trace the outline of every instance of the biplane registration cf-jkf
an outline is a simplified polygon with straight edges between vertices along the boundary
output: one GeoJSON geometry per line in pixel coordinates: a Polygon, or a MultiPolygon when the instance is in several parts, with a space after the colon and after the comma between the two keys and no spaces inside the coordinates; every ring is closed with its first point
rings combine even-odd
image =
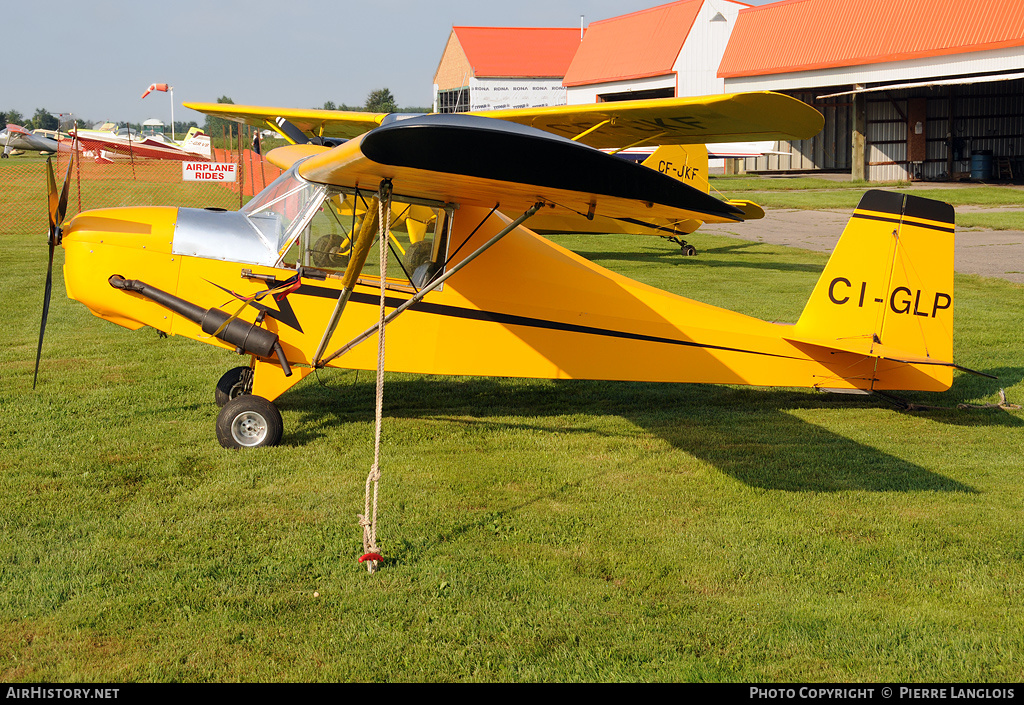
{"type": "Polygon", "coordinates": [[[204,105],[199,108],[258,125],[275,118],[300,138],[268,156],[286,172],[238,212],[166,207],[106,209],[82,212],[61,228],[67,200],[50,178],[50,248],[64,246],[66,292],[100,317],[131,329],[149,326],[247,355],[248,363],[227,372],[217,385],[217,437],[226,448],[274,445],[282,436],[282,420],[272,401],[316,368],[378,369],[378,349],[361,343],[386,331],[385,369],[407,373],[789,386],[851,391],[946,390],[953,377],[953,208],[943,203],[887,192],[869,191],[857,208],[796,325],[769,323],[655,289],[601,268],[534,233],[525,226],[537,212],[636,220],[685,218],[705,222],[742,221],[744,211],[662,173],[599,151],[632,143],[673,144],[807,137],[821,126],[821,116],[810,107],[779,94],[761,93],[528,110],[480,115],[429,115],[403,119],[345,114],[332,122],[319,112],[204,105]],[[367,257],[374,242],[383,243],[381,257],[367,257]],[[327,137],[350,138],[332,147],[327,137]]]}

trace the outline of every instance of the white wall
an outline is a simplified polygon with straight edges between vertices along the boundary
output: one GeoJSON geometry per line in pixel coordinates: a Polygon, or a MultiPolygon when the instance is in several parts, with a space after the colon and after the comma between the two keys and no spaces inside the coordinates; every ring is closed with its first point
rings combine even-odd
{"type": "Polygon", "coordinates": [[[474,111],[496,109],[538,107],[566,104],[566,91],[559,78],[474,78],[469,80],[470,94],[470,110],[474,111]]]}
{"type": "MultiPolygon", "coordinates": [[[[676,89],[676,96],[694,96],[718,94],[724,92],[724,81],[716,76],[739,11],[747,6],[728,0],[705,0],[689,32],[672,69],[673,73],[660,76],[569,87],[567,91],[568,104],[585,104],[597,102],[597,95],[602,94],[666,88],[676,89]],[[725,17],[726,21],[711,21],[719,12],[725,17]]],[[[680,32],[686,31],[686,27],[680,27],[680,32]]]]}
{"type": "Polygon", "coordinates": [[[696,18],[673,68],[678,76],[678,97],[720,94],[724,92],[724,80],[716,76],[739,11],[746,6],[724,0],[706,0],[696,18]],[[711,21],[719,13],[725,17],[726,21],[711,21]]]}
{"type": "Polygon", "coordinates": [[[1024,47],[1011,47],[1002,49],[855,66],[847,66],[788,73],[732,78],[725,79],[726,91],[781,90],[813,89],[829,86],[841,86],[893,81],[908,82],[938,77],[965,75],[1024,68],[1024,47]]]}

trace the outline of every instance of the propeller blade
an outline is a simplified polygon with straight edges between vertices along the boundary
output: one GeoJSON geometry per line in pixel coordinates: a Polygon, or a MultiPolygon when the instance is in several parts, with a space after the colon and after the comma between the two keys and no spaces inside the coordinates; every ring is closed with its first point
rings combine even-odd
{"type": "Polygon", "coordinates": [[[66,173],[59,200],[55,226],[59,229],[62,224],[66,214],[69,194],[71,172],[74,159],[74,153],[72,152],[69,157],[66,173]]]}
{"type": "Polygon", "coordinates": [[[52,164],[52,157],[47,157],[47,186],[48,190],[47,195],[49,226],[49,238],[52,243],[59,221],[56,220],[57,211],[59,206],[59,198],[55,181],[52,164]]]}
{"type": "Polygon", "coordinates": [[[44,335],[48,315],[52,286],[52,273],[55,243],[52,237],[49,246],[49,259],[46,279],[44,291],[44,298],[40,331],[37,349],[37,353],[33,383],[33,389],[35,389],[37,381],[44,335]]]}
{"type": "Polygon", "coordinates": [[[48,243],[48,262],[44,293],[44,298],[32,389],[36,388],[41,357],[41,352],[48,315],[52,289],[52,276],[54,252],[61,239],[60,228],[66,215],[69,192],[71,171],[74,156],[72,152],[69,158],[67,170],[61,191],[58,196],[53,170],[51,157],[47,159],[48,217],[49,222],[48,243]]]}

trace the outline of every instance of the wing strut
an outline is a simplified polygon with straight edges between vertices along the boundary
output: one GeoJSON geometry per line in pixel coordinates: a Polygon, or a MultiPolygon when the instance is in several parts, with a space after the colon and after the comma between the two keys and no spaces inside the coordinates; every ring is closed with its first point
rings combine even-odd
{"type": "MultiPolygon", "coordinates": [[[[427,294],[436,289],[448,279],[532,216],[543,206],[543,202],[537,202],[519,217],[456,265],[441,276],[431,282],[412,297],[399,306],[382,321],[385,326],[403,312],[423,299],[427,294]]],[[[348,343],[338,350],[313,365],[318,368],[324,367],[331,361],[344,354],[377,332],[383,324],[378,322],[354,338],[348,343]]]]}
{"type": "MultiPolygon", "coordinates": [[[[343,287],[325,332],[313,358],[313,367],[323,367],[319,360],[326,350],[346,305],[352,294],[360,272],[364,265],[377,230],[378,209],[376,205],[381,201],[378,194],[371,202],[367,208],[366,215],[357,234],[354,238],[348,264],[343,275],[343,287]]],[[[355,216],[355,202],[353,208],[353,220],[355,216]]],[[[384,182],[379,187],[383,190],[384,182]]]]}

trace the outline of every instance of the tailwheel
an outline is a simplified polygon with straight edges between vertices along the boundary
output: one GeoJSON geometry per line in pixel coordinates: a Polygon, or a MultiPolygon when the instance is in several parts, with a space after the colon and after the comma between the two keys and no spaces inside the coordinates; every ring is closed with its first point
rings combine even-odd
{"type": "Polygon", "coordinates": [[[665,239],[678,245],[681,249],[681,251],[684,256],[695,256],[697,252],[695,247],[684,240],[674,236],[669,236],[665,239]]]}
{"type": "Polygon", "coordinates": [[[229,401],[241,395],[251,393],[253,380],[253,371],[249,366],[233,368],[225,373],[217,383],[215,391],[215,400],[217,405],[222,407],[229,401]]]}
{"type": "Polygon", "coordinates": [[[279,411],[273,403],[262,397],[244,393],[227,402],[219,413],[216,426],[218,440],[223,447],[235,449],[242,448],[253,448],[278,445],[283,433],[283,421],[279,411]]]}

